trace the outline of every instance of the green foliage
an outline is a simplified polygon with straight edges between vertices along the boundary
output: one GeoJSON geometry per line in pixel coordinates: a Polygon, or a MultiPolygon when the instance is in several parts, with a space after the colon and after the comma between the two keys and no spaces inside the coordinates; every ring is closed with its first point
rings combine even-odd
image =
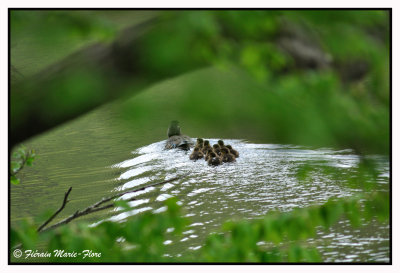
{"type": "MultiPolygon", "coordinates": [[[[82,253],[86,250],[90,250],[94,253],[101,253],[101,257],[93,256],[93,257],[81,255],[76,258],[57,256],[53,255],[45,261],[52,262],[156,262],[168,261],[164,256],[164,242],[167,236],[176,237],[181,234],[187,224],[187,220],[179,215],[181,210],[175,199],[172,198],[165,201],[166,211],[158,214],[150,213],[145,213],[123,222],[117,222],[105,221],[93,227],[89,227],[87,223],[74,223],[43,233],[37,233],[35,226],[32,221],[22,221],[19,226],[11,229],[11,246],[13,247],[21,243],[24,249],[36,249],[39,236],[41,240],[46,242],[46,247],[42,250],[54,254],[56,250],[64,250],[65,253],[82,253]],[[172,228],[172,232],[166,231],[172,228]]],[[[122,201],[116,202],[123,207],[127,208],[127,204],[122,201]]],[[[40,261],[34,258],[31,262],[40,261]]]]}
{"type": "Polygon", "coordinates": [[[207,238],[204,248],[202,248],[202,254],[206,262],[322,262],[321,258],[316,248],[306,242],[306,239],[316,236],[316,228],[322,226],[328,229],[340,219],[345,216],[355,226],[359,225],[361,220],[372,215],[377,216],[379,220],[387,221],[389,217],[387,206],[387,194],[381,193],[378,197],[374,195],[370,196],[363,196],[368,199],[368,204],[376,204],[373,206],[381,206],[381,210],[378,211],[376,207],[374,213],[371,208],[362,209],[359,197],[347,199],[334,200],[332,199],[320,206],[298,209],[286,213],[274,212],[269,213],[262,219],[250,222],[246,221],[233,222],[229,222],[224,225],[222,234],[213,234],[207,238]]]}
{"type": "Polygon", "coordinates": [[[110,43],[115,39],[118,28],[116,24],[111,21],[101,17],[98,13],[87,11],[47,10],[10,10],[10,16],[11,50],[11,63],[25,76],[29,76],[54,63],[61,60],[81,47],[90,43],[97,42],[110,43]]]}
{"type": "Polygon", "coordinates": [[[11,31],[14,35],[22,32],[26,33],[30,30],[35,30],[39,27],[43,30],[38,33],[39,37],[35,38],[48,40],[53,39],[64,38],[74,39],[74,37],[91,37],[106,40],[110,40],[115,34],[115,27],[108,22],[99,18],[92,13],[80,11],[76,12],[64,11],[60,10],[56,11],[40,10],[36,11],[18,10],[12,10],[10,13],[11,24],[12,28],[11,31]]]}
{"type": "Polygon", "coordinates": [[[11,175],[10,178],[10,182],[15,185],[18,185],[20,183],[20,179],[18,179],[15,175],[11,175]]]}
{"type": "MultiPolygon", "coordinates": [[[[152,137],[157,138],[154,128],[161,128],[177,117],[185,124],[185,134],[241,138],[265,142],[352,148],[359,153],[372,152],[389,154],[389,112],[390,102],[389,85],[389,17],[387,11],[347,10],[310,10],[202,11],[162,11],[156,25],[131,46],[136,72],[154,79],[173,76],[207,66],[217,67],[190,73],[155,86],[134,97],[118,108],[135,120],[129,126],[146,126],[152,137]],[[305,66],[281,46],[282,38],[299,39],[318,48],[333,60],[327,69],[305,66]],[[367,68],[353,77],[347,76],[355,71],[358,63],[367,68]]],[[[327,177],[343,181],[343,186],[362,189],[369,193],[345,199],[331,200],[324,204],[283,213],[271,212],[261,219],[251,221],[227,222],[219,233],[211,234],[205,241],[204,247],[189,257],[181,257],[182,261],[205,262],[320,262],[321,258],[314,245],[307,243],[308,238],[314,237],[318,228],[329,228],[343,218],[348,219],[355,227],[374,218],[386,222],[389,218],[390,207],[388,193],[379,189],[374,165],[363,157],[352,176],[341,175],[335,168],[306,165],[297,170],[296,177],[304,183],[313,183],[310,173],[320,172],[327,177]]],[[[177,260],[164,257],[165,248],[163,242],[168,238],[180,235],[186,226],[186,219],[180,216],[180,207],[170,198],[165,212],[157,214],[145,213],[120,223],[106,221],[90,228],[87,223],[72,223],[53,231],[37,234],[34,223],[27,220],[12,228],[10,233],[11,247],[21,242],[25,250],[40,246],[50,252],[56,249],[79,252],[88,249],[101,254],[101,258],[89,256],[85,259],[53,258],[43,260],[59,262],[172,262],[177,260]],[[172,233],[167,233],[167,228],[174,228],[172,233]]],[[[94,13],[65,11],[11,11],[11,63],[19,68],[28,67],[23,73],[31,74],[52,64],[90,42],[112,42],[116,36],[118,27],[94,13]],[[17,45],[22,38],[28,39],[25,45],[17,45]],[[27,66],[27,60],[36,59],[36,63],[27,66]]],[[[107,90],[114,87],[118,77],[106,77],[90,66],[56,77],[45,86],[53,91],[47,98],[37,97],[55,117],[67,113],[71,119],[75,110],[86,109],[82,102],[89,103],[102,102],[107,90]],[[61,99],[66,102],[62,107],[56,102],[61,99]]],[[[10,176],[12,185],[20,182],[16,175],[25,165],[30,166],[36,157],[34,152],[22,147],[12,154],[10,176]]],[[[15,117],[20,110],[36,103],[18,98],[15,91],[12,96],[11,117],[15,117]]],[[[126,210],[130,209],[125,202],[117,201],[117,205],[126,210]]],[[[126,89],[137,91],[133,85],[126,89]]]]}
{"type": "Polygon", "coordinates": [[[32,166],[34,160],[36,156],[35,152],[33,149],[29,150],[24,146],[22,145],[15,150],[12,154],[10,162],[10,182],[15,185],[19,184],[20,183],[20,179],[16,176],[19,171],[21,171],[24,166],[32,166]]]}
{"type": "Polygon", "coordinates": [[[373,192],[382,190],[382,186],[377,183],[379,177],[378,168],[373,160],[365,156],[360,156],[360,162],[355,166],[348,169],[348,173],[338,171],[337,167],[329,166],[326,161],[319,161],[312,164],[304,164],[295,169],[295,177],[302,183],[313,183],[312,177],[316,174],[322,174],[326,178],[330,180],[340,182],[343,186],[355,189],[360,189],[366,192],[373,192]]]}
{"type": "Polygon", "coordinates": [[[324,205],[298,209],[288,212],[271,212],[261,219],[249,221],[229,221],[224,224],[220,233],[213,233],[206,238],[204,246],[194,254],[184,256],[179,259],[173,259],[163,256],[165,249],[163,242],[168,238],[177,240],[187,226],[187,220],[180,216],[180,208],[172,198],[166,201],[167,211],[158,214],[146,213],[119,223],[115,222],[105,221],[93,227],[89,227],[86,223],[70,224],[56,230],[37,235],[34,223],[25,220],[16,228],[11,229],[11,245],[14,246],[18,243],[22,243],[24,249],[35,249],[39,236],[47,242],[46,252],[52,253],[56,250],[81,253],[85,250],[90,250],[95,253],[101,253],[101,257],[80,257],[73,259],[69,257],[57,257],[53,255],[46,261],[55,262],[175,262],[272,262],[322,262],[321,257],[315,246],[307,243],[307,239],[315,237],[317,228],[322,226],[327,230],[340,219],[347,218],[355,226],[359,226],[361,222],[374,217],[381,221],[388,221],[389,216],[388,195],[383,193],[361,196],[366,200],[365,209],[361,205],[359,197],[347,199],[330,200],[324,205]],[[172,234],[167,232],[168,228],[173,228],[172,234]]]}
{"type": "Polygon", "coordinates": [[[249,70],[252,74],[275,73],[292,64],[293,58],[281,50],[278,41],[288,31],[293,35],[320,45],[333,59],[339,63],[347,59],[352,60],[362,59],[371,64],[371,73],[373,77],[378,76],[388,84],[388,75],[377,74],[375,69],[382,69],[389,57],[387,49],[389,33],[388,24],[388,15],[386,11],[331,11],[327,10],[311,11],[279,11],[273,10],[237,11],[172,11],[164,12],[160,19],[156,29],[145,37],[140,46],[141,55],[139,59],[143,59],[143,69],[152,69],[153,73],[169,74],[182,72],[200,65],[236,62],[249,70]],[[328,21],[327,18],[336,18],[328,21]]]}
{"type": "Polygon", "coordinates": [[[20,223],[18,227],[14,228],[11,229],[10,236],[10,243],[12,247],[20,243],[27,249],[35,249],[38,238],[37,228],[33,220],[29,219],[25,219],[20,222],[20,223]]]}
{"type": "MultiPolygon", "coordinates": [[[[211,70],[215,76],[193,77],[189,74],[182,76],[191,80],[179,82],[173,87],[166,82],[161,104],[174,105],[168,110],[174,118],[185,118],[202,131],[208,130],[221,137],[221,130],[231,137],[260,141],[318,146],[330,146],[352,148],[360,152],[389,153],[389,79],[389,13],[383,10],[225,10],[169,11],[161,11],[155,21],[155,25],[132,44],[128,44],[122,49],[117,42],[114,49],[123,56],[121,60],[108,60],[112,63],[121,61],[124,65],[120,71],[102,74],[91,66],[80,68],[64,77],[57,78],[38,89],[52,90],[47,98],[37,98],[47,106],[40,115],[43,120],[50,116],[57,118],[69,118],[104,101],[125,73],[148,80],[174,76],[208,66],[217,67],[231,75],[221,76],[221,71],[211,70]],[[320,58],[328,63],[324,69],[317,65],[311,65],[283,47],[281,42],[288,38],[291,45],[299,42],[306,48],[305,52],[320,52],[320,58]],[[184,89],[183,99],[178,96],[178,101],[172,99],[179,88],[184,89]],[[204,102],[192,105],[197,93],[204,102]],[[238,67],[252,75],[251,79],[239,71],[238,67]],[[58,103],[60,96],[66,103],[58,103]],[[218,78],[229,78],[227,83],[218,78]]],[[[50,52],[46,45],[51,44],[51,49],[61,56],[50,58],[53,62],[66,56],[70,49],[93,42],[114,41],[120,25],[100,12],[80,11],[15,11],[10,12],[12,41],[18,41],[25,37],[38,41],[52,40],[52,43],[28,43],[31,49],[37,45],[39,49],[30,51],[31,55],[40,54],[40,60],[48,60],[38,52],[50,52]]],[[[170,119],[162,105],[153,105],[153,101],[141,101],[128,106],[132,118],[137,123],[149,124],[149,128],[157,128],[148,114],[153,106],[157,114],[156,120],[163,124],[170,119]],[[143,121],[134,114],[140,112],[149,118],[143,121]]],[[[29,109],[34,102],[20,98],[15,93],[11,109],[12,123],[18,123],[26,113],[20,109],[29,109]]],[[[12,50],[12,64],[19,68],[22,61],[28,59],[23,53],[28,51],[17,45],[12,50]]],[[[127,26],[143,13],[115,11],[112,16],[125,18],[127,26]]],[[[132,84],[127,90],[137,92],[137,85],[132,84]]]]}
{"type": "Polygon", "coordinates": [[[365,206],[366,216],[368,220],[372,219],[377,216],[378,220],[387,222],[388,221],[388,217],[390,214],[390,209],[389,194],[385,192],[373,192],[371,198],[367,199],[365,206]]]}
{"type": "MultiPolygon", "coordinates": [[[[21,243],[24,249],[34,249],[39,241],[45,242],[44,250],[52,253],[56,250],[79,253],[85,250],[90,250],[95,253],[101,253],[101,257],[85,255],[85,259],[53,256],[43,261],[60,262],[167,262],[287,262],[319,262],[323,261],[315,245],[310,243],[308,239],[316,236],[318,229],[323,228],[327,231],[340,220],[348,219],[354,228],[373,219],[385,222],[389,220],[390,207],[388,192],[379,190],[374,186],[368,188],[372,190],[349,198],[331,198],[324,204],[303,208],[298,208],[287,212],[271,211],[261,218],[253,220],[226,221],[219,232],[210,234],[206,239],[202,248],[190,254],[184,255],[179,258],[169,258],[164,256],[165,248],[164,242],[168,239],[173,241],[178,240],[188,224],[187,219],[181,216],[181,208],[176,202],[175,198],[165,200],[166,210],[157,214],[149,212],[132,217],[122,222],[104,221],[90,228],[86,222],[71,223],[54,230],[38,234],[32,221],[22,221],[20,225],[11,229],[11,247],[21,243]]],[[[370,161],[364,158],[356,169],[360,174],[360,179],[369,179],[368,183],[376,184],[377,177],[372,167],[367,169],[366,165],[371,166],[370,161]]],[[[127,211],[131,209],[125,201],[116,201],[115,204],[127,211]]],[[[307,178],[306,172],[311,168],[305,168],[306,171],[299,171],[303,180],[307,178]]],[[[349,175],[343,182],[349,186],[353,186],[349,175]]]]}
{"type": "Polygon", "coordinates": [[[210,69],[188,74],[154,88],[132,98],[132,104],[125,105],[131,121],[154,126],[154,122],[160,122],[156,127],[176,118],[201,129],[189,128],[188,134],[200,134],[209,129],[211,136],[240,138],[269,143],[287,143],[319,147],[323,146],[350,148],[362,153],[389,154],[389,86],[388,15],[386,11],[273,11],[262,10],[258,11],[195,11],[165,12],[159,19],[159,24],[138,43],[140,71],[155,75],[170,76],[211,65],[220,69],[210,69]],[[283,38],[290,39],[291,45],[299,40],[312,45],[306,51],[321,51],[321,59],[331,60],[325,69],[304,65],[295,54],[287,51],[280,45],[283,38]],[[153,119],[149,112],[160,113],[153,119]],[[325,18],[337,18],[329,21],[325,18]]]}
{"type": "Polygon", "coordinates": [[[145,36],[143,40],[138,44],[141,53],[138,60],[141,68],[153,73],[167,76],[184,72],[202,66],[211,64],[219,66],[234,62],[240,63],[261,79],[265,79],[266,68],[268,64],[274,69],[281,69],[287,61],[280,51],[268,40],[276,35],[279,30],[277,19],[278,13],[267,11],[168,11],[161,15],[156,29],[145,36]]]}
{"type": "Polygon", "coordinates": [[[164,128],[169,122],[177,117],[185,126],[185,133],[191,136],[202,135],[209,135],[210,137],[241,138],[263,143],[282,143],[322,147],[353,148],[360,152],[389,153],[389,114],[387,106],[376,104],[372,105],[365,99],[354,99],[348,91],[342,89],[337,75],[329,72],[318,72],[312,71],[302,74],[289,74],[271,79],[265,84],[256,83],[241,70],[229,66],[229,72],[213,68],[197,71],[154,86],[122,103],[118,109],[123,110],[130,127],[140,124],[139,128],[146,128],[154,134],[161,134],[155,139],[164,137],[164,130],[155,131],[151,128],[164,128]]]}

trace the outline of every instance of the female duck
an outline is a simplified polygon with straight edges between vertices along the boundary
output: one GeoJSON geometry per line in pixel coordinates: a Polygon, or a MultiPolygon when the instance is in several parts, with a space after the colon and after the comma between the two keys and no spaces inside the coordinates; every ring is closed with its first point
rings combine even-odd
{"type": "Polygon", "coordinates": [[[193,145],[193,143],[190,137],[181,134],[180,126],[178,121],[172,121],[168,129],[167,134],[168,138],[165,145],[165,149],[180,148],[178,149],[186,150],[190,150],[190,149],[193,145]]]}

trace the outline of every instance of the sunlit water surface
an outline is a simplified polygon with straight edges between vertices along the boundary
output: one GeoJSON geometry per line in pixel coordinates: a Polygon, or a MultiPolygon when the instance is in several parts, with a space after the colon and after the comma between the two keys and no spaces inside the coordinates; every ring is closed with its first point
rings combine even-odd
{"type": "MultiPolygon", "coordinates": [[[[341,179],[341,175],[349,177],[357,172],[356,168],[359,158],[350,150],[315,149],[293,146],[249,143],[245,141],[224,139],[226,143],[232,144],[240,153],[237,162],[215,167],[208,166],[204,160],[194,162],[189,160],[189,153],[176,150],[164,150],[164,141],[157,142],[165,137],[166,127],[169,121],[176,117],[176,112],[165,110],[174,109],[182,97],[186,97],[187,87],[207,79],[211,90],[232,90],[242,96],[242,89],[248,86],[232,77],[211,70],[198,78],[182,78],[175,81],[168,81],[136,96],[137,104],[144,113],[133,113],[134,119],[121,118],[122,101],[97,109],[75,120],[64,124],[26,142],[27,147],[35,149],[37,155],[32,167],[24,168],[18,175],[21,180],[20,185],[10,185],[10,224],[14,226],[25,217],[37,217],[46,211],[53,213],[58,209],[68,188],[72,187],[68,204],[53,222],[60,220],[101,200],[118,192],[148,185],[181,175],[188,175],[183,178],[170,183],[148,188],[140,192],[124,195],[122,199],[137,198],[129,204],[134,208],[129,214],[118,211],[102,211],[77,219],[94,224],[106,220],[121,221],[144,212],[158,212],[164,209],[164,200],[173,196],[179,200],[185,216],[191,223],[183,238],[178,241],[166,240],[168,256],[178,256],[202,248],[205,237],[212,232],[220,230],[222,224],[229,219],[257,219],[272,210],[289,211],[295,208],[325,203],[330,197],[350,197],[358,193],[361,189],[351,188],[341,179]],[[312,167],[311,177],[303,181],[297,178],[298,169],[308,164],[312,167]],[[166,97],[170,101],[178,100],[177,104],[171,104],[162,111],[149,111],[146,105],[165,105],[166,97]],[[333,175],[326,175],[323,170],[325,165],[334,169],[333,175]]],[[[325,262],[388,262],[390,257],[389,225],[375,221],[359,228],[352,228],[348,221],[341,221],[326,231],[319,229],[317,237],[309,240],[311,244],[317,246],[325,262]]],[[[387,157],[371,156],[378,164],[380,190],[389,191],[389,162],[387,157]]],[[[182,124],[183,132],[190,135],[213,136],[223,135],[205,125],[195,127],[188,117],[182,124]]],[[[249,136],[252,140],[262,142],[266,139],[249,136]]],[[[211,139],[211,145],[217,140],[211,139]]]]}
{"type": "MultiPolygon", "coordinates": [[[[311,150],[300,147],[286,145],[254,144],[238,140],[223,140],[240,152],[240,156],[235,163],[228,163],[215,167],[208,166],[205,160],[189,161],[189,152],[177,150],[164,150],[164,140],[132,151],[132,157],[112,165],[111,168],[120,170],[114,180],[118,186],[112,191],[122,191],[183,175],[187,176],[176,181],[153,187],[137,192],[125,194],[122,199],[136,198],[129,203],[134,210],[120,213],[117,209],[108,220],[123,221],[128,217],[147,211],[159,212],[164,210],[163,201],[171,197],[176,197],[183,208],[186,216],[191,223],[183,238],[176,242],[168,240],[163,243],[169,247],[166,256],[180,256],[189,251],[194,251],[202,247],[205,238],[210,232],[217,231],[227,219],[253,219],[261,217],[271,210],[288,211],[296,208],[325,203],[330,197],[351,197],[361,189],[348,188],[344,182],[331,176],[324,175],[322,171],[318,172],[318,167],[330,166],[335,168],[338,173],[353,174],[360,159],[349,150],[336,151],[328,149],[311,150]],[[298,169],[308,164],[317,168],[306,181],[299,180],[297,175],[298,169]]],[[[368,261],[389,262],[389,226],[374,221],[359,228],[352,228],[348,220],[342,220],[328,231],[320,229],[316,238],[309,239],[310,243],[317,246],[325,262],[364,262],[368,261]]],[[[387,161],[383,157],[375,156],[371,158],[378,163],[380,175],[379,182],[382,190],[388,191],[389,169],[387,161]]],[[[211,145],[218,141],[215,139],[210,139],[211,145]]]]}

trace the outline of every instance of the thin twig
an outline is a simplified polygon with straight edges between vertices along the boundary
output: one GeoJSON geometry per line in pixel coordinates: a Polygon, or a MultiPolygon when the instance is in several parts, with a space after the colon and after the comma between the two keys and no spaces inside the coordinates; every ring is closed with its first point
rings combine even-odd
{"type": "Polygon", "coordinates": [[[148,185],[143,186],[143,187],[131,190],[126,191],[107,198],[104,198],[98,202],[91,206],[96,207],[97,207],[102,204],[114,199],[122,196],[128,193],[131,193],[143,190],[147,188],[163,184],[177,180],[186,176],[188,175],[186,174],[184,175],[175,177],[168,180],[155,183],[148,185]]]}
{"type": "MultiPolygon", "coordinates": [[[[165,181],[155,183],[141,187],[142,188],[133,189],[120,193],[117,194],[107,198],[103,198],[103,199],[97,202],[81,211],[77,210],[75,213],[60,221],[44,229],[41,229],[40,232],[42,232],[47,231],[68,223],[80,217],[99,211],[110,208],[115,207],[114,203],[102,206],[101,205],[116,198],[120,197],[128,193],[131,193],[140,191],[150,187],[163,184],[177,180],[183,177],[187,176],[187,173],[186,175],[178,176],[165,181]]],[[[131,198],[127,200],[130,201],[135,199],[131,198]]]]}
{"type": "Polygon", "coordinates": [[[37,229],[37,232],[41,232],[44,227],[49,223],[63,210],[66,205],[66,204],[69,200],[68,201],[68,197],[72,189],[72,187],[71,186],[65,194],[63,202],[60,208],[44,223],[37,229]]]}

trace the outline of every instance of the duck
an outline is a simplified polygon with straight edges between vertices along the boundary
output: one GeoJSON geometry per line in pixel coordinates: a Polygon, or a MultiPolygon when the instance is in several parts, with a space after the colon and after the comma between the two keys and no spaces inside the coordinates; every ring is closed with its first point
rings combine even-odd
{"type": "Polygon", "coordinates": [[[221,153],[223,155],[221,155],[223,163],[224,162],[235,162],[236,160],[234,155],[230,153],[229,149],[225,147],[221,149],[221,153]]]}
{"type": "Polygon", "coordinates": [[[196,146],[194,147],[197,147],[201,150],[203,148],[203,144],[204,140],[201,138],[197,138],[196,146]]]}
{"type": "Polygon", "coordinates": [[[189,160],[193,160],[195,161],[199,159],[202,159],[204,156],[205,155],[201,152],[199,147],[195,147],[192,153],[189,158],[191,159],[189,160]]]}
{"type": "Polygon", "coordinates": [[[212,153],[211,151],[210,156],[208,160],[207,159],[208,165],[215,166],[217,166],[221,164],[222,162],[220,158],[221,157],[218,157],[213,151],[212,153]]]}
{"type": "Polygon", "coordinates": [[[203,144],[202,152],[205,154],[206,154],[208,150],[212,150],[212,146],[211,148],[210,144],[208,140],[205,140],[203,144]]]}
{"type": "Polygon", "coordinates": [[[230,150],[231,154],[233,154],[237,159],[239,156],[239,152],[237,150],[233,149],[231,145],[226,145],[226,147],[230,150]]]}
{"type": "Polygon", "coordinates": [[[217,155],[221,155],[221,150],[219,145],[218,144],[214,144],[213,146],[213,150],[217,155]]]}
{"type": "Polygon", "coordinates": [[[194,144],[190,137],[181,134],[181,130],[179,124],[179,122],[175,120],[171,121],[171,122],[169,127],[167,133],[168,138],[165,145],[165,149],[170,149],[177,148],[188,151],[194,144]]]}
{"type": "Polygon", "coordinates": [[[223,141],[224,140],[218,140],[218,142],[217,142],[220,148],[221,149],[225,147],[225,145],[223,141]]]}
{"type": "Polygon", "coordinates": [[[214,151],[211,149],[209,150],[207,150],[205,154],[205,157],[204,157],[207,162],[210,157],[211,157],[211,153],[214,151]]]}

